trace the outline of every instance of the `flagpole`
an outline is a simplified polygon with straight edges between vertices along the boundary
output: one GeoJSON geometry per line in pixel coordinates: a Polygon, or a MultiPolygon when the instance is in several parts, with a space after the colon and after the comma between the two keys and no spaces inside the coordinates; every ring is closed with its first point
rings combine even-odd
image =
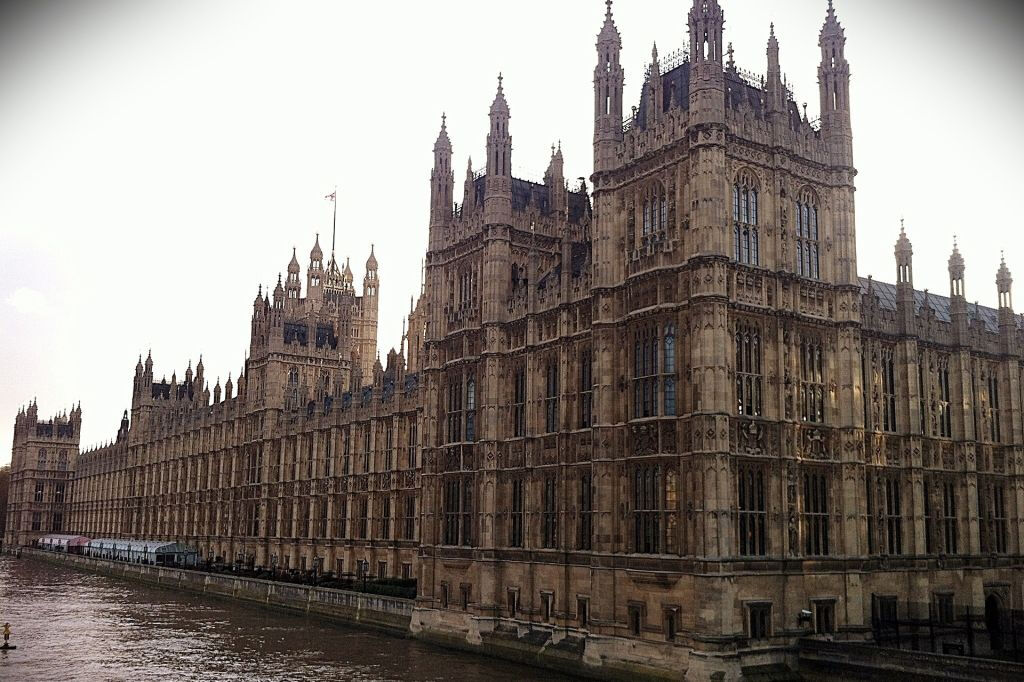
{"type": "Polygon", "coordinates": [[[333,195],[334,199],[332,203],[333,203],[332,238],[332,250],[331,248],[332,261],[334,258],[335,246],[336,224],[337,203],[336,190],[337,192],[336,184],[333,195]]]}

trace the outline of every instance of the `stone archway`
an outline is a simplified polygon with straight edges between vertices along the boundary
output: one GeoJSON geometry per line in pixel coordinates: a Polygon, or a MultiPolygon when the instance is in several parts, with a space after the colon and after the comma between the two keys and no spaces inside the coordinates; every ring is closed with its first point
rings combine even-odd
{"type": "Polygon", "coordinates": [[[991,593],[986,597],[985,604],[985,623],[990,642],[990,647],[992,651],[1001,651],[1003,647],[1002,636],[1002,620],[1003,618],[1000,598],[997,594],[991,593]]]}

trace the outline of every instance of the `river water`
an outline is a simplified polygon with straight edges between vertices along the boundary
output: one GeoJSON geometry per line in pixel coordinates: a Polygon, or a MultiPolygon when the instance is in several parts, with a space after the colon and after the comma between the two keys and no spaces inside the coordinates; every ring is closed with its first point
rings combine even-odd
{"type": "Polygon", "coordinates": [[[0,625],[10,621],[15,651],[0,651],[0,678],[3,682],[143,680],[481,680],[569,680],[545,671],[438,648],[413,640],[335,624],[321,619],[236,602],[146,586],[40,562],[0,555],[0,625]]]}

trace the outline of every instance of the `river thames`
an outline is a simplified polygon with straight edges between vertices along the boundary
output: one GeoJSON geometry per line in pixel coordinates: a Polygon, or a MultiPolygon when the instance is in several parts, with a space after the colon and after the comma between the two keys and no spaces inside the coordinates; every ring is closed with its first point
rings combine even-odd
{"type": "Polygon", "coordinates": [[[3,682],[82,680],[486,680],[491,681],[571,679],[537,669],[433,647],[417,641],[339,625],[321,619],[234,602],[140,585],[40,562],[0,555],[0,623],[11,622],[13,651],[0,651],[0,678],[3,682]]]}

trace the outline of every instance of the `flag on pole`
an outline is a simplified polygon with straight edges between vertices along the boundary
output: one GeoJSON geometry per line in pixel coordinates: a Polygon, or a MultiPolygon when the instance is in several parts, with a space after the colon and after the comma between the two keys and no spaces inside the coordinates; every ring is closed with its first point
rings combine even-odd
{"type": "Polygon", "coordinates": [[[324,198],[332,201],[332,202],[336,201],[336,190],[330,194],[325,196],[324,198]]]}

